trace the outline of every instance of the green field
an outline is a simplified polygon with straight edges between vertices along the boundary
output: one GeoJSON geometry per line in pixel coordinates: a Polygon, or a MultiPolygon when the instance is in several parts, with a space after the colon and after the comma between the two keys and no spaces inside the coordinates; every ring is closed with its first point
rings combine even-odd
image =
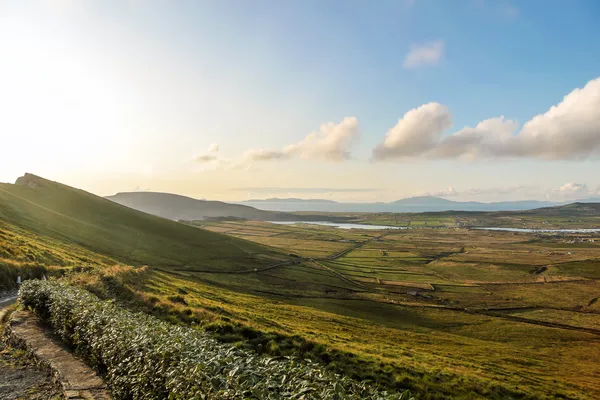
{"type": "MultiPolygon", "coordinates": [[[[600,282],[596,279],[600,269],[600,241],[593,234],[575,234],[564,236],[457,229],[418,229],[391,231],[378,238],[383,232],[338,229],[314,226],[313,232],[323,242],[312,252],[321,256],[308,263],[303,274],[311,272],[309,267],[325,267],[332,275],[321,278],[308,291],[291,266],[278,272],[279,281],[271,281],[266,277],[254,277],[249,285],[238,280],[229,288],[250,294],[269,293],[279,302],[310,308],[302,313],[310,315],[325,311],[346,318],[353,318],[353,322],[343,324],[348,335],[337,334],[333,343],[339,348],[394,363],[409,363],[417,370],[455,375],[476,385],[506,384],[516,398],[520,393],[538,397],[593,398],[600,394],[598,369],[600,344],[600,309],[594,300],[600,293],[600,282]],[[338,251],[334,239],[350,248],[361,237],[363,244],[338,258],[332,259],[319,255],[327,250],[334,254],[338,251]],[[332,278],[340,278],[336,286],[332,278]]],[[[271,225],[273,243],[299,255],[306,250],[307,225],[293,226],[271,225]],[[286,237],[285,246],[274,240],[286,237]]],[[[284,332],[316,333],[312,340],[327,337],[327,327],[311,320],[298,327],[280,326],[284,332]]],[[[271,242],[263,232],[269,228],[269,223],[254,222],[246,224],[248,230],[262,229],[263,237],[252,238],[239,228],[229,234],[263,243],[271,242]]],[[[295,317],[261,308],[252,312],[265,320],[277,320],[279,325],[295,317]]],[[[230,223],[204,224],[208,230],[226,229],[230,223]]],[[[233,283],[226,279],[221,284],[233,283]]],[[[492,396],[493,390],[483,396],[492,396]]]]}
{"type": "Polygon", "coordinates": [[[26,232],[51,240],[67,243],[119,262],[134,265],[144,265],[211,270],[248,270],[286,259],[280,253],[248,241],[205,231],[140,212],[135,212],[128,208],[85,192],[27,174],[18,185],[0,184],[0,221],[26,232]]]}
{"type": "Polygon", "coordinates": [[[492,212],[476,211],[450,211],[415,213],[365,213],[297,212],[296,215],[303,217],[310,215],[314,220],[333,220],[337,218],[347,218],[349,222],[368,224],[417,228],[466,228],[489,227],[544,229],[559,229],[598,228],[600,224],[600,203],[574,203],[562,206],[523,211],[496,211],[492,212]]]}
{"type": "Polygon", "coordinates": [[[1,284],[10,287],[17,273],[29,278],[48,274],[87,288],[103,298],[114,298],[127,307],[147,312],[174,323],[188,325],[211,332],[221,341],[274,356],[298,355],[318,362],[339,373],[389,388],[410,389],[422,399],[463,398],[543,398],[600,399],[600,238],[591,234],[553,235],[482,231],[452,227],[435,229],[425,225],[407,230],[347,230],[304,224],[295,226],[246,221],[201,222],[192,227],[134,211],[81,191],[31,176],[16,185],[0,184],[0,252],[1,284]]]}

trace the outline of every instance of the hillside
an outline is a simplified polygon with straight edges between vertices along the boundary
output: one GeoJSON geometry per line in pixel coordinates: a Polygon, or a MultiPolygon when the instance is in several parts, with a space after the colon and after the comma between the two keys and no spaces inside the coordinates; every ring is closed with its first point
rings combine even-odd
{"type": "Polygon", "coordinates": [[[257,220],[272,220],[277,218],[277,213],[260,210],[246,205],[232,204],[216,201],[199,200],[184,196],[169,193],[147,192],[123,192],[106,198],[112,201],[134,209],[173,220],[199,220],[207,218],[224,217],[230,217],[257,220]]]}
{"type": "Polygon", "coordinates": [[[590,202],[584,201],[572,203],[560,206],[542,208],[534,210],[528,211],[528,213],[533,213],[541,215],[552,215],[561,216],[565,215],[574,217],[595,216],[600,216],[600,199],[593,203],[590,198],[590,202]]]}
{"type": "Polygon", "coordinates": [[[128,208],[89,193],[27,173],[14,184],[0,184],[0,222],[49,239],[77,246],[127,264],[208,270],[236,270],[254,268],[271,262],[281,257],[268,248],[239,239],[181,224],[128,208]]]}

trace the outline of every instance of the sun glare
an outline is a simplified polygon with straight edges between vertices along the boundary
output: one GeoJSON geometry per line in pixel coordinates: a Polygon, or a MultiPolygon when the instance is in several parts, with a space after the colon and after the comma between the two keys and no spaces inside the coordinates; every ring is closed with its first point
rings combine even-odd
{"type": "Polygon", "coordinates": [[[2,59],[0,66],[0,108],[2,115],[0,122],[0,135],[2,139],[2,170],[0,180],[12,179],[23,171],[55,165],[64,168],[76,168],[80,165],[97,163],[109,157],[111,146],[116,145],[125,128],[124,96],[115,89],[115,84],[101,66],[88,63],[81,51],[70,43],[46,40],[43,30],[21,21],[13,21],[0,27],[0,52],[2,59]]]}

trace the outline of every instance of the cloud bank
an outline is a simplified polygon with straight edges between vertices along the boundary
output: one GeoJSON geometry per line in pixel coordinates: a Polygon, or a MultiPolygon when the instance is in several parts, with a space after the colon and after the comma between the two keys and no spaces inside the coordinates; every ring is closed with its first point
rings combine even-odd
{"type": "Polygon", "coordinates": [[[589,190],[587,184],[583,184],[579,183],[569,182],[562,186],[559,190],[560,193],[571,195],[574,194],[588,194],[589,190]]]}
{"type": "Polygon", "coordinates": [[[413,44],[409,52],[406,56],[403,64],[404,68],[409,69],[417,68],[423,66],[437,65],[443,56],[445,46],[443,40],[438,40],[421,44],[413,44]]]}
{"type": "Polygon", "coordinates": [[[437,103],[429,103],[409,111],[398,122],[386,135],[383,142],[374,149],[372,155],[373,160],[384,160],[423,157],[432,159],[516,158],[528,158],[554,160],[581,160],[596,156],[600,151],[600,77],[589,82],[582,88],[576,89],[564,97],[562,101],[544,113],[536,116],[524,124],[520,132],[518,123],[502,116],[485,120],[472,127],[467,127],[445,137],[443,133],[451,126],[452,117],[447,107],[437,103]]]}
{"type": "Polygon", "coordinates": [[[468,197],[493,196],[516,195],[514,194],[523,195],[529,198],[536,198],[547,193],[538,187],[525,185],[517,185],[519,186],[482,188],[470,188],[462,190],[458,190],[451,186],[445,189],[434,191],[417,192],[413,195],[418,196],[452,197],[468,197]]]}
{"type": "Polygon", "coordinates": [[[569,182],[557,188],[542,188],[538,186],[522,185],[506,187],[471,188],[460,190],[450,187],[436,191],[428,191],[413,193],[414,196],[458,197],[473,199],[477,197],[503,197],[508,195],[514,198],[514,196],[530,200],[535,199],[539,199],[559,201],[580,200],[590,197],[600,196],[600,186],[594,188],[584,183],[569,182]]]}
{"type": "Polygon", "coordinates": [[[288,145],[279,150],[252,149],[247,151],[244,156],[245,160],[256,161],[265,161],[289,159],[298,156],[303,158],[334,162],[338,162],[346,160],[350,158],[350,147],[359,135],[359,126],[357,118],[353,117],[347,117],[338,124],[332,122],[321,125],[319,131],[313,132],[308,135],[298,143],[288,145]]]}

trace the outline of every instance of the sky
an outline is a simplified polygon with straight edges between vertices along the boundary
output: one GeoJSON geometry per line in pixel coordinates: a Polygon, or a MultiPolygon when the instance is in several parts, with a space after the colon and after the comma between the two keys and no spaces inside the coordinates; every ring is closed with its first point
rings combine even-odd
{"type": "Polygon", "coordinates": [[[168,192],[199,198],[232,201],[272,197],[320,198],[357,202],[388,201],[416,195],[434,195],[456,200],[498,201],[531,199],[563,201],[600,195],[600,13],[600,3],[594,0],[511,0],[386,0],[220,1],[165,0],[0,0],[0,182],[10,182],[29,172],[101,195],[140,190],[168,192]]]}

